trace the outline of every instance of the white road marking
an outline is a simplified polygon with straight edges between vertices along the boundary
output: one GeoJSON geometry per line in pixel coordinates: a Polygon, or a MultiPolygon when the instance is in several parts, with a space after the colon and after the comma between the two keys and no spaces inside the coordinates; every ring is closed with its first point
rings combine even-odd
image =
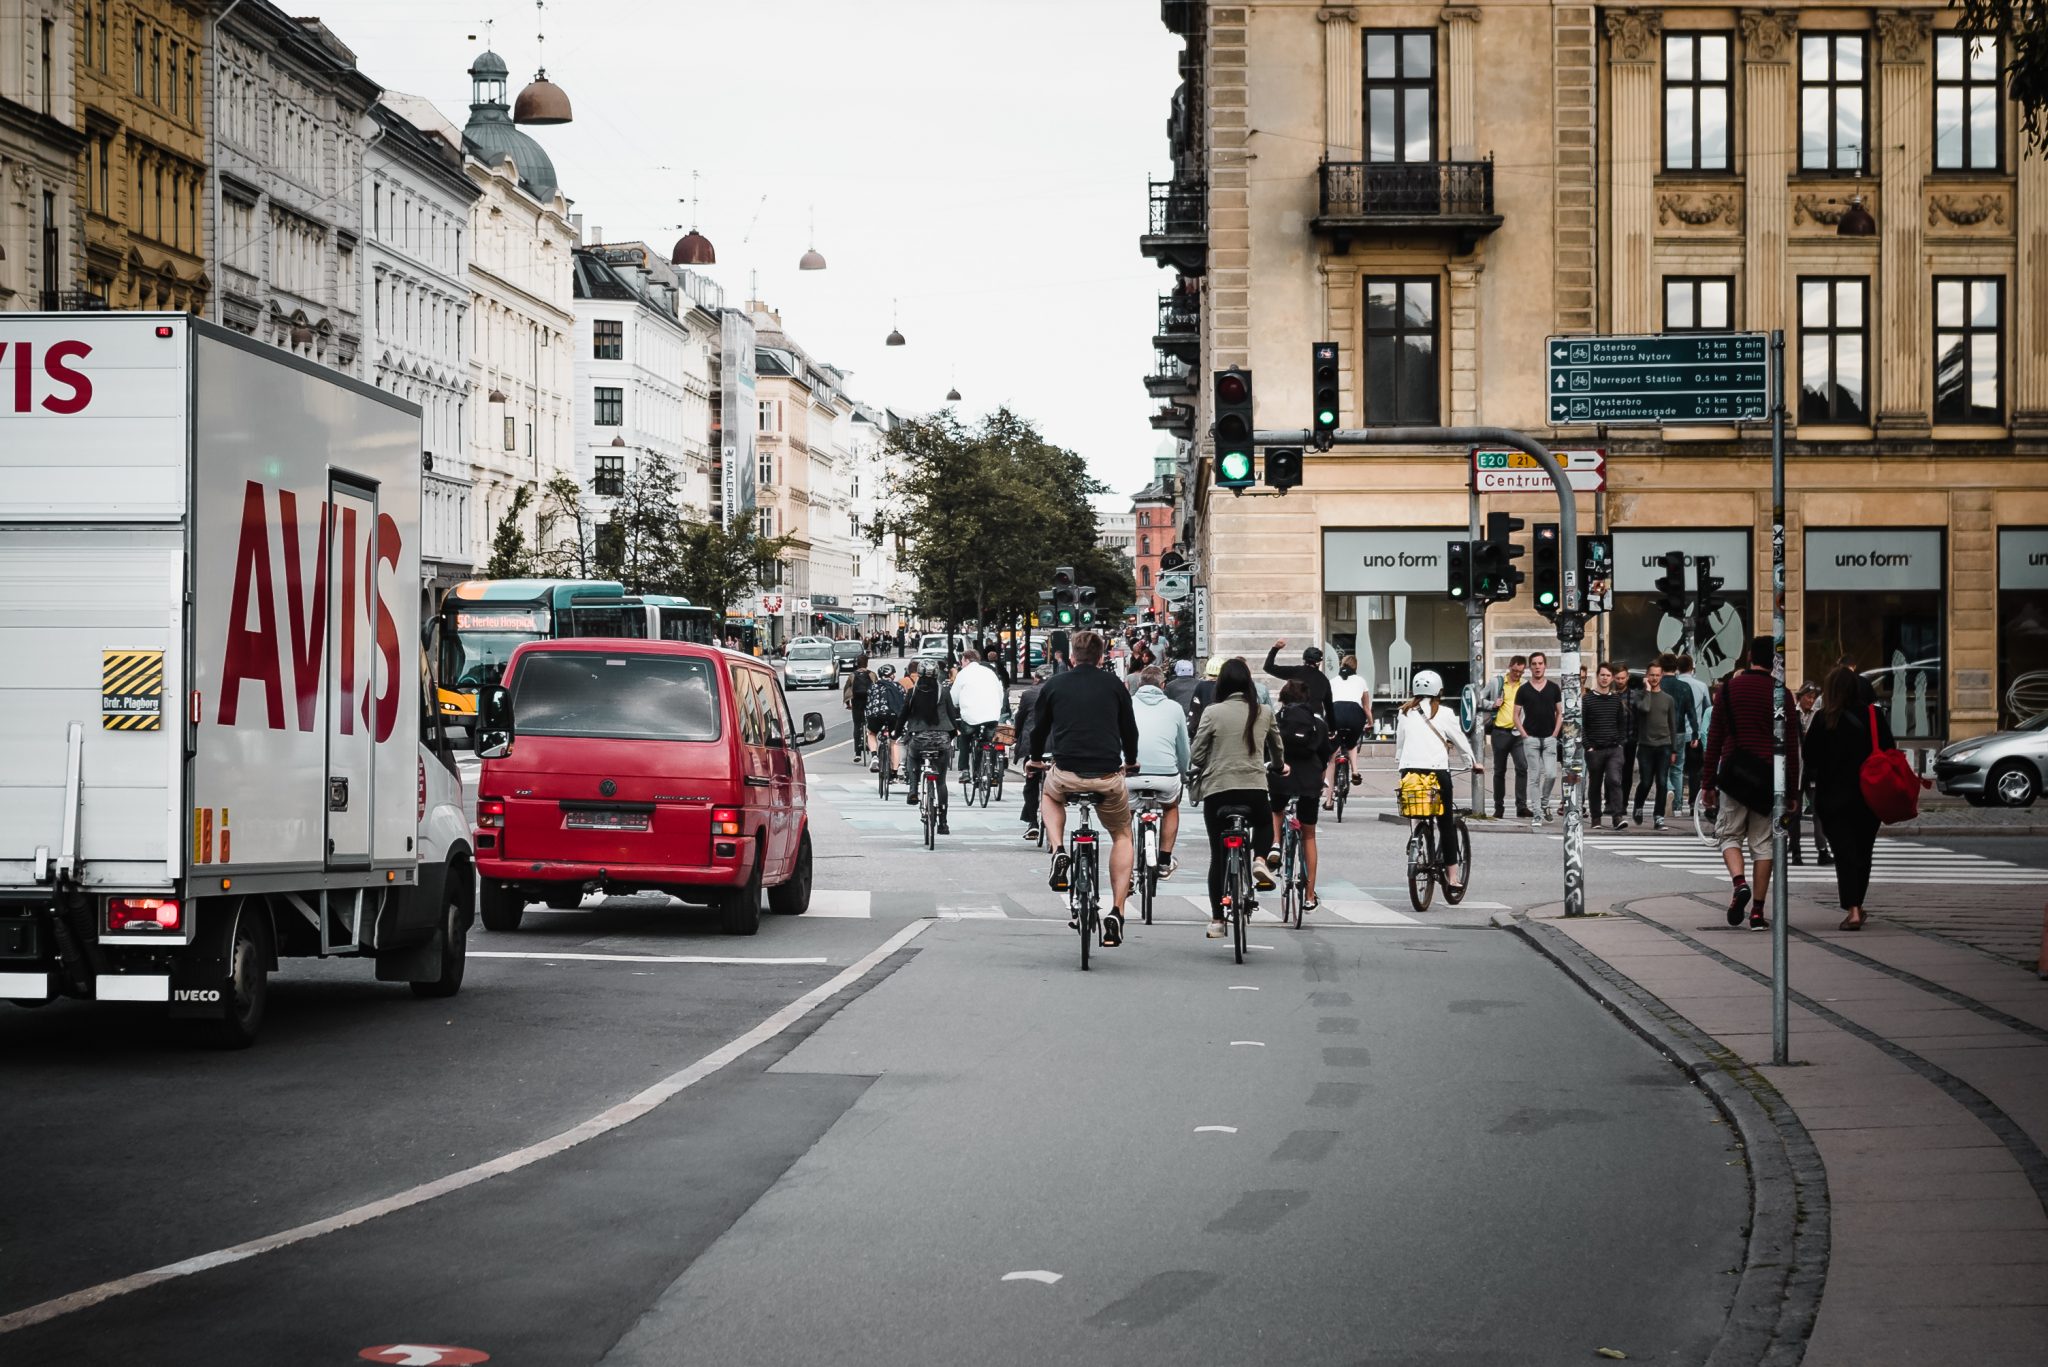
{"type": "Polygon", "coordinates": [[[1234,1040],[1230,1042],[1232,1047],[1266,1047],[1264,1042],[1251,1040],[1234,1040]]]}
{"type": "Polygon", "coordinates": [[[1000,1279],[1005,1282],[1018,1281],[1031,1281],[1053,1286],[1062,1279],[1062,1274],[1041,1270],[1014,1271],[1006,1274],[1000,1279]]]}
{"type": "Polygon", "coordinates": [[[1255,992],[1260,990],[1257,986],[1243,985],[1230,985],[1227,990],[1238,991],[1253,991],[1255,992]]]}
{"type": "Polygon", "coordinates": [[[1215,1133],[1234,1134],[1238,1132],[1236,1127],[1220,1125],[1203,1125],[1194,1128],[1194,1133],[1215,1133]]]}
{"type": "Polygon", "coordinates": [[[1317,910],[1326,910],[1345,921],[1362,925],[1407,925],[1422,924],[1417,918],[1395,910],[1374,899],[1341,899],[1325,898],[1317,910]]]}
{"type": "Polygon", "coordinates": [[[631,1123],[784,1031],[910,942],[932,922],[921,919],[909,924],[860,960],[778,1010],[749,1031],[630,1098],[546,1139],[329,1217],[76,1291],[0,1316],[0,1334],[11,1333],[117,1297],[356,1226],[527,1167],[631,1123]]]}
{"type": "Polygon", "coordinates": [[[823,890],[814,888],[806,915],[810,917],[867,919],[871,917],[871,892],[863,890],[823,890]]]}
{"type": "Polygon", "coordinates": [[[822,965],[828,962],[826,957],[756,958],[721,956],[670,956],[592,953],[549,953],[534,951],[485,951],[472,949],[467,952],[470,958],[539,960],[544,961],[568,960],[573,961],[715,965],[822,965]]]}

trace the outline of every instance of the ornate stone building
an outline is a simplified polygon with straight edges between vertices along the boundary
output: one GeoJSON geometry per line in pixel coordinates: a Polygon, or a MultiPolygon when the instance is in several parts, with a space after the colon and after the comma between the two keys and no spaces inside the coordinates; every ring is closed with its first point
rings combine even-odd
{"type": "MultiPolygon", "coordinates": [[[[1770,610],[1769,427],[1760,421],[1717,427],[1553,426],[1546,391],[1545,338],[1572,334],[1784,329],[1787,344],[1789,669],[1815,679],[1846,655],[1870,676],[1909,746],[1982,731],[2048,703],[2048,298],[2048,161],[2029,155],[1996,73],[2006,54],[1957,30],[1949,7],[1344,5],[1278,0],[1251,6],[1164,0],[1162,17],[1188,43],[1171,123],[1173,177],[1156,185],[1143,250],[1196,286],[1193,301],[1163,300],[1159,340],[1199,357],[1192,382],[1155,425],[1206,435],[1211,371],[1234,364],[1253,369],[1260,428],[1308,426],[1311,343],[1342,345],[1342,426],[1499,424],[1607,455],[1607,490],[1578,495],[1580,527],[1616,533],[1615,610],[1596,621],[1588,650],[1639,664],[1676,636],[1651,589],[1664,551],[1713,556],[1731,606],[1695,651],[1709,674],[1770,610]]],[[[1219,497],[1203,435],[1177,508],[1224,651],[1254,650],[1278,636],[1356,651],[1377,692],[1391,700],[1424,664],[1466,681],[1464,609],[1446,596],[1442,546],[1468,527],[1469,450],[1432,446],[1311,453],[1304,488],[1219,497]]],[[[1488,615],[1492,655],[1538,645],[1548,630],[1525,595],[1488,615]]],[[[1554,519],[1552,497],[1489,494],[1481,510],[1554,519]]]]}
{"type": "Polygon", "coordinates": [[[0,0],[0,310],[46,310],[60,308],[78,280],[82,258],[82,239],[74,188],[78,183],[78,159],[84,145],[75,120],[75,8],[63,0],[0,0]]]}

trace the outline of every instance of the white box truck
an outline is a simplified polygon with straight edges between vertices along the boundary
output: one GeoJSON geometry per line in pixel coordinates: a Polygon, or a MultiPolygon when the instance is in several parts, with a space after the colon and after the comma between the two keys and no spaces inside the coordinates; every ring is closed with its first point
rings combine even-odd
{"type": "Polygon", "coordinates": [[[182,314],[0,314],[0,998],[36,1005],[61,997],[161,1004],[232,1047],[253,1039],[278,957],[354,955],[374,959],[377,977],[443,996],[460,988],[473,897],[470,840],[452,751],[442,733],[420,646],[421,425],[418,407],[285,352],[182,314]]]}

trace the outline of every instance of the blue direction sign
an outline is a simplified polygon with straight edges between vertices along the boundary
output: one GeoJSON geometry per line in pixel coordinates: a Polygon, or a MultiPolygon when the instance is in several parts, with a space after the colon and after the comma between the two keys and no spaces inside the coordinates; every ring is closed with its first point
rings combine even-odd
{"type": "Polygon", "coordinates": [[[1684,333],[1652,335],[1552,337],[1547,341],[1548,419],[1551,425],[1726,423],[1766,418],[1768,400],[1768,337],[1760,333],[1684,333]]]}

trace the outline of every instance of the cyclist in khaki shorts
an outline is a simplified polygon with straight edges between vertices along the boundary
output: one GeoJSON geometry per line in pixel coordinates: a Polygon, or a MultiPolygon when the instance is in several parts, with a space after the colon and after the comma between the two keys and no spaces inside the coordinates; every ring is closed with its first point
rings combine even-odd
{"type": "Polygon", "coordinates": [[[1122,683],[1101,667],[1104,650],[1103,636],[1093,631],[1080,631],[1071,640],[1072,667],[1048,680],[1039,692],[1024,750],[1032,766],[1043,769],[1050,751],[1050,766],[1042,781],[1041,816],[1053,857],[1049,886],[1065,892],[1070,859],[1064,847],[1065,802],[1071,795],[1092,794],[1100,820],[1113,839],[1108,880],[1115,907],[1104,920],[1102,943],[1105,948],[1119,945],[1134,859],[1131,814],[1124,775],[1136,772],[1139,734],[1130,693],[1122,683]]]}

